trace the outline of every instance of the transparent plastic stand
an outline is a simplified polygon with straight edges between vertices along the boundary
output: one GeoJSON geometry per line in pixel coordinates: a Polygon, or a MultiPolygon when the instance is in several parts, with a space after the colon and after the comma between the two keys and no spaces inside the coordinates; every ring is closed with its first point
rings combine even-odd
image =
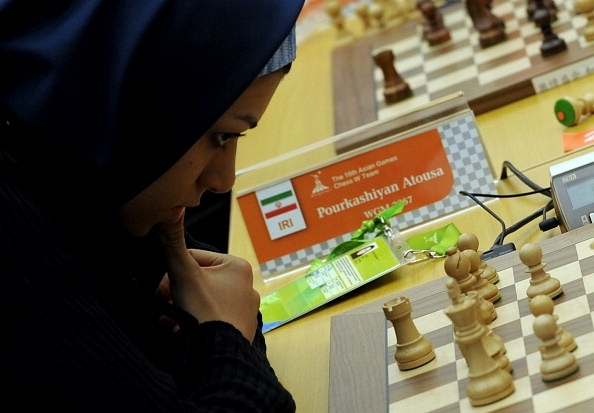
{"type": "Polygon", "coordinates": [[[486,155],[473,113],[461,92],[446,97],[399,116],[374,122],[328,138],[238,171],[234,194],[264,281],[307,270],[313,260],[325,257],[339,244],[349,239],[362,222],[394,203],[404,200],[407,204],[403,212],[391,219],[391,226],[399,231],[474,205],[471,199],[459,195],[459,190],[471,187],[474,192],[495,192],[495,173],[486,155]]]}

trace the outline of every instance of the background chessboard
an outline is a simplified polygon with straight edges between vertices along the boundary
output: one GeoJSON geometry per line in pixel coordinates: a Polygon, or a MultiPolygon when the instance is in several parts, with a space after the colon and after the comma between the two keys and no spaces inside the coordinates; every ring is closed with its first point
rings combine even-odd
{"type": "Polygon", "coordinates": [[[422,40],[421,18],[353,41],[345,45],[337,45],[332,56],[335,123],[336,134],[376,120],[404,113],[438,98],[460,91],[464,92],[471,108],[477,115],[594,72],[594,43],[585,40],[581,32],[587,21],[586,16],[574,13],[573,0],[557,0],[558,14],[553,26],[554,32],[566,42],[568,50],[546,58],[541,56],[542,33],[535,24],[527,19],[526,0],[494,0],[492,12],[506,22],[507,41],[482,49],[478,40],[478,32],[474,29],[463,4],[459,2],[448,4],[441,9],[445,25],[450,31],[452,39],[440,45],[430,46],[422,40]],[[374,52],[391,47],[396,57],[395,64],[398,72],[413,90],[413,97],[398,103],[386,105],[383,98],[383,73],[373,62],[372,56],[374,52]]]}
{"type": "Polygon", "coordinates": [[[435,359],[424,366],[405,372],[399,370],[394,359],[396,337],[392,326],[383,315],[382,306],[390,297],[333,318],[331,332],[330,389],[329,412],[334,413],[423,411],[457,412],[470,411],[533,412],[590,411],[594,403],[594,344],[593,310],[594,305],[594,231],[590,225],[541,242],[545,270],[561,281],[565,293],[555,300],[555,312],[561,325],[574,336],[579,348],[574,352],[581,367],[578,372],[563,380],[545,383],[540,376],[540,354],[538,347],[540,341],[533,333],[532,325],[533,319],[526,296],[530,275],[526,273],[517,251],[489,261],[498,271],[500,279],[498,286],[503,297],[496,305],[498,317],[490,326],[494,332],[503,338],[513,369],[515,392],[506,398],[490,405],[472,409],[465,393],[467,381],[467,365],[453,341],[452,324],[442,311],[450,302],[445,289],[445,277],[398,294],[410,298],[412,306],[412,316],[419,331],[432,342],[437,355],[435,359]]]}

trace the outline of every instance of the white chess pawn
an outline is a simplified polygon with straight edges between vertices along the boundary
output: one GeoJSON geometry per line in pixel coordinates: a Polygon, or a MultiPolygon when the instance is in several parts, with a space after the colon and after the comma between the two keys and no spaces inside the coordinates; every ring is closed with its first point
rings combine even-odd
{"type": "MultiPolygon", "coordinates": [[[[447,249],[444,263],[444,267],[446,274],[457,282],[462,293],[466,294],[471,291],[475,291],[474,288],[476,278],[470,273],[470,263],[466,255],[459,253],[457,247],[453,246],[447,249]]],[[[497,313],[493,303],[484,299],[480,294],[477,297],[480,321],[487,325],[497,318],[497,313]]]]}
{"type": "Polygon", "coordinates": [[[475,279],[474,289],[478,292],[479,295],[490,302],[495,303],[501,299],[501,295],[496,285],[490,282],[483,276],[484,272],[483,268],[480,267],[480,257],[477,251],[470,249],[461,251],[461,254],[466,256],[470,264],[470,273],[475,279]]]}
{"type": "Polygon", "coordinates": [[[547,295],[552,298],[555,298],[563,293],[563,289],[558,279],[550,276],[551,275],[543,270],[546,264],[541,262],[542,256],[542,249],[538,244],[534,243],[525,244],[520,250],[519,255],[521,262],[528,267],[525,271],[531,275],[530,284],[526,293],[529,299],[541,294],[547,295]]]}
{"type": "Polygon", "coordinates": [[[346,28],[346,23],[345,18],[342,11],[342,6],[339,0],[326,0],[324,8],[326,14],[330,17],[332,24],[336,30],[337,38],[339,42],[344,42],[351,39],[352,35],[350,31],[346,28]]]}
{"type": "Polygon", "coordinates": [[[373,24],[368,4],[363,2],[359,2],[356,7],[355,11],[362,24],[364,33],[369,34],[373,28],[373,24]]]}
{"type": "MultiPolygon", "coordinates": [[[[530,302],[530,309],[532,314],[536,317],[542,314],[549,314],[554,316],[557,323],[558,323],[558,316],[554,315],[554,301],[547,295],[536,295],[530,302]]],[[[559,344],[571,352],[577,348],[577,344],[574,339],[573,335],[558,325],[556,334],[559,339],[559,344]]]]}
{"type": "Polygon", "coordinates": [[[539,347],[542,359],[540,368],[542,381],[553,381],[562,379],[576,372],[580,368],[574,355],[559,344],[559,339],[557,336],[557,324],[554,316],[550,314],[542,314],[536,317],[533,324],[535,335],[541,339],[542,343],[539,347]]]}
{"type": "Polygon", "coordinates": [[[483,277],[488,281],[495,284],[499,281],[499,276],[495,268],[482,260],[482,252],[478,252],[479,242],[478,237],[473,233],[464,233],[459,236],[457,243],[457,247],[460,251],[464,251],[470,249],[477,252],[479,256],[480,261],[479,268],[483,270],[483,277]]]}

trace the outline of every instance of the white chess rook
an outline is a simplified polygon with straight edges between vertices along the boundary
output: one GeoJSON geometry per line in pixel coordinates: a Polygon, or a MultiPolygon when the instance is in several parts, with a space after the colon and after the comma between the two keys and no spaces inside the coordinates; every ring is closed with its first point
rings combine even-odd
{"type": "Polygon", "coordinates": [[[386,319],[390,321],[394,327],[397,340],[395,356],[398,366],[400,370],[410,370],[421,366],[429,362],[435,358],[435,354],[432,343],[420,334],[413,321],[411,316],[412,312],[412,307],[410,301],[407,297],[400,297],[389,301],[383,305],[383,309],[386,319]]]}

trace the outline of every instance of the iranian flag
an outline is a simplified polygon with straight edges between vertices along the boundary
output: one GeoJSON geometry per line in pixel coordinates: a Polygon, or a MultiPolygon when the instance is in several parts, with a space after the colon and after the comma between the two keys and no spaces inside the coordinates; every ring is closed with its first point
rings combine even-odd
{"type": "Polygon", "coordinates": [[[290,180],[288,180],[266,188],[256,192],[257,199],[271,239],[276,239],[288,235],[306,228],[305,222],[294,189],[290,180]]]}

